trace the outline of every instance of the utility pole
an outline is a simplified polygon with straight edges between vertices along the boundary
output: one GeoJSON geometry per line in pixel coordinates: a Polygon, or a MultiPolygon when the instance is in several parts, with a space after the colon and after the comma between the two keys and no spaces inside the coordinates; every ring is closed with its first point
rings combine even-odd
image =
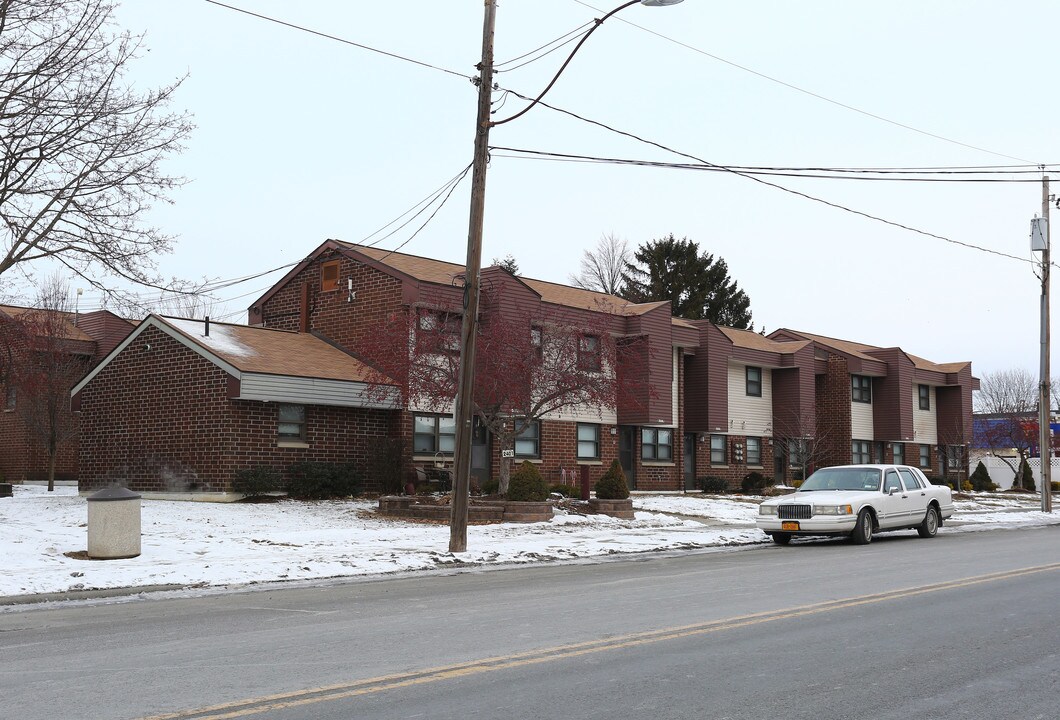
{"type": "Polygon", "coordinates": [[[1040,340],[1041,346],[1040,359],[1039,418],[1039,442],[1041,465],[1041,507],[1043,512],[1052,512],[1051,491],[1051,466],[1052,450],[1051,446],[1050,377],[1050,307],[1049,299],[1050,283],[1050,232],[1049,227],[1050,207],[1049,176],[1042,177],[1042,217],[1044,227],[1041,231],[1043,242],[1041,261],[1041,298],[1040,317],[1041,321],[1040,340]]]}
{"type": "Polygon", "coordinates": [[[454,481],[452,490],[449,552],[466,552],[468,511],[470,482],[471,443],[473,428],[473,401],[472,397],[480,288],[480,277],[489,135],[491,124],[490,114],[493,80],[493,54],[496,0],[484,0],[485,6],[481,63],[479,67],[478,107],[473,162],[468,246],[463,291],[463,311],[461,339],[460,369],[455,410],[454,481]]]}

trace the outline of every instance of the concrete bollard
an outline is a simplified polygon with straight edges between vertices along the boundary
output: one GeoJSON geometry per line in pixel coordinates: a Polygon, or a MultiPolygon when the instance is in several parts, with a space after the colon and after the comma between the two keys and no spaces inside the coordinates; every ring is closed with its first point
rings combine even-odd
{"type": "Polygon", "coordinates": [[[88,520],[87,524],[88,544],[87,555],[94,559],[117,559],[137,557],[141,554],[141,496],[117,485],[113,485],[88,497],[88,520]]]}

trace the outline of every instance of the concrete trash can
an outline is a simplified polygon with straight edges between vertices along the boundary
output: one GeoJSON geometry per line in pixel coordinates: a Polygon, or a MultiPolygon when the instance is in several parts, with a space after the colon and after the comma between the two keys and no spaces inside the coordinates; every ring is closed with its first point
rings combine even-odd
{"type": "Polygon", "coordinates": [[[137,557],[141,554],[141,496],[117,485],[113,485],[88,497],[88,520],[87,525],[88,543],[87,554],[91,559],[117,559],[137,557]]]}

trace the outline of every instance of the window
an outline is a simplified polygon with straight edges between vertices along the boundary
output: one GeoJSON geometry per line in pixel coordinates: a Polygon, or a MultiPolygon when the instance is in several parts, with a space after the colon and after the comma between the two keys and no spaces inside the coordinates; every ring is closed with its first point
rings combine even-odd
{"type": "Polygon", "coordinates": [[[921,487],[921,483],[911,470],[900,469],[899,472],[903,480],[906,490],[910,491],[922,488],[921,487]]]}
{"type": "Polygon", "coordinates": [[[762,466],[761,449],[761,439],[757,437],[746,437],[746,463],[750,466],[762,466]]]}
{"type": "Polygon", "coordinates": [[[600,426],[595,424],[577,423],[577,459],[582,460],[594,460],[600,458],[600,426]]]}
{"type": "Polygon", "coordinates": [[[457,315],[431,311],[423,311],[419,317],[418,328],[418,338],[421,343],[420,349],[428,352],[435,351],[446,353],[459,353],[461,342],[461,318],[457,315]]]}
{"type": "Polygon", "coordinates": [[[453,454],[455,446],[455,420],[452,416],[434,415],[414,415],[413,454],[442,454],[449,455],[453,454]]]}
{"type": "Polygon", "coordinates": [[[871,403],[871,378],[865,376],[851,375],[852,385],[852,398],[853,402],[871,403]]]}
{"type": "Polygon", "coordinates": [[[951,445],[946,447],[947,455],[947,466],[948,470],[956,470],[960,467],[964,449],[963,446],[957,445],[951,445]]]}
{"type": "Polygon", "coordinates": [[[870,448],[871,444],[869,441],[855,440],[852,443],[852,464],[868,464],[871,462],[870,457],[870,448]]]}
{"type": "Polygon", "coordinates": [[[531,328],[531,343],[532,351],[537,360],[543,360],[543,334],[541,328],[531,328]]]}
{"type": "Polygon", "coordinates": [[[332,291],[339,289],[339,280],[340,260],[335,260],[322,263],[321,268],[321,291],[332,291]]]}
{"type": "Polygon", "coordinates": [[[305,407],[301,405],[285,404],[278,404],[278,440],[292,442],[305,442],[306,438],[305,407]]]}
{"type": "Polygon", "coordinates": [[[712,465],[723,465],[727,464],[726,436],[722,435],[711,435],[710,442],[710,461],[712,465]]]}
{"type": "Polygon", "coordinates": [[[762,397],[762,369],[759,367],[753,367],[749,366],[745,368],[746,388],[746,396],[762,397]]]}
{"type": "Polygon", "coordinates": [[[893,464],[905,464],[904,455],[904,443],[892,443],[893,464]]]}
{"type": "Polygon", "coordinates": [[[578,355],[578,366],[580,370],[583,370],[596,372],[601,370],[600,339],[598,336],[588,335],[584,335],[579,338],[578,355]]]}
{"type": "Polygon", "coordinates": [[[515,455],[519,458],[527,458],[540,459],[540,422],[535,420],[530,422],[515,438],[515,455]]]}
{"type": "Polygon", "coordinates": [[[893,491],[901,492],[903,490],[899,480],[899,474],[892,470],[886,473],[884,484],[884,493],[889,493],[893,491]]]}
{"type": "Polygon", "coordinates": [[[922,444],[919,447],[919,466],[923,469],[927,469],[931,467],[930,452],[930,445],[922,444]]]}
{"type": "Polygon", "coordinates": [[[668,461],[672,459],[672,431],[668,429],[643,427],[641,431],[642,459],[648,461],[668,461]]]}
{"type": "Polygon", "coordinates": [[[930,410],[930,386],[919,383],[918,387],[919,409],[922,410],[930,410]]]}
{"type": "Polygon", "coordinates": [[[875,442],[873,445],[873,457],[872,462],[879,464],[884,463],[884,452],[885,442],[875,442]]]}

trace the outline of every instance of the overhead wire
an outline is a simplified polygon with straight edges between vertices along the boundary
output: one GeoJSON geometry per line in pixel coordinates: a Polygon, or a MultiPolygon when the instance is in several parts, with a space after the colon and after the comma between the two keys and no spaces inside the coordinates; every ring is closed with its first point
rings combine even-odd
{"type": "MultiPolygon", "coordinates": [[[[1032,163],[1033,161],[960,141],[901,122],[886,117],[831,98],[753,69],[709,52],[631,21],[623,17],[617,17],[617,20],[661,39],[768,81],[833,105],[894,126],[938,140],[980,152],[1025,163],[1032,163]]],[[[601,9],[583,0],[572,0],[580,5],[598,12],[605,12],[601,9]]]]}
{"type": "Polygon", "coordinates": [[[552,41],[524,54],[503,62],[495,62],[493,66],[495,72],[509,72],[518,69],[543,58],[548,55],[575,40],[577,34],[594,23],[590,21],[567,33],[552,41]],[[553,45],[551,49],[511,68],[502,68],[504,66],[531,56],[553,45]]]}

